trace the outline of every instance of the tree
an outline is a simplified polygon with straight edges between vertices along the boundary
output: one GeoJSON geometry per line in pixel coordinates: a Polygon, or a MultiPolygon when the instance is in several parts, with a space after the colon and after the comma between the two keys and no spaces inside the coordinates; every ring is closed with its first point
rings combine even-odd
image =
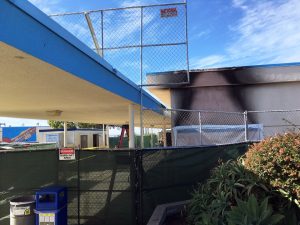
{"type": "MultiPolygon", "coordinates": [[[[93,128],[102,129],[102,124],[83,123],[67,122],[67,127],[68,129],[81,128],[93,128]]],[[[64,127],[64,122],[62,121],[57,121],[49,120],[48,122],[49,126],[55,129],[63,129],[64,127]]]]}
{"type": "MultiPolygon", "coordinates": [[[[49,126],[55,129],[63,129],[64,127],[64,123],[63,121],[59,121],[49,120],[48,122],[49,126]]],[[[67,122],[67,127],[68,129],[75,128],[76,128],[76,124],[72,122],[67,122]]]]}

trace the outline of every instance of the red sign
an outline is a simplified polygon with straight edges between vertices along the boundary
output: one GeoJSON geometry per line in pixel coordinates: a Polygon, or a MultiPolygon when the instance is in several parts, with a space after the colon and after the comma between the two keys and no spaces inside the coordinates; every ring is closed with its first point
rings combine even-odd
{"type": "Polygon", "coordinates": [[[176,17],[178,14],[177,8],[165,8],[167,9],[162,9],[160,10],[160,14],[162,18],[171,17],[176,17]]]}
{"type": "Polygon", "coordinates": [[[71,148],[61,148],[63,149],[59,149],[59,160],[75,160],[75,149],[71,148]]]}

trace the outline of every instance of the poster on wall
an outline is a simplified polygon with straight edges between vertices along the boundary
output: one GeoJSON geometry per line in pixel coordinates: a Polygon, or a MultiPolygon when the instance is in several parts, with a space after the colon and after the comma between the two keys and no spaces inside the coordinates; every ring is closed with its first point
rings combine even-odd
{"type": "Polygon", "coordinates": [[[75,149],[71,148],[63,148],[59,149],[59,160],[74,160],[76,159],[75,154],[75,149]]]}
{"type": "Polygon", "coordinates": [[[54,134],[46,134],[46,142],[49,143],[55,143],[59,144],[60,142],[60,138],[58,133],[54,134]]]}
{"type": "Polygon", "coordinates": [[[36,127],[3,127],[2,130],[2,141],[5,142],[9,143],[18,142],[37,142],[36,127]]]}

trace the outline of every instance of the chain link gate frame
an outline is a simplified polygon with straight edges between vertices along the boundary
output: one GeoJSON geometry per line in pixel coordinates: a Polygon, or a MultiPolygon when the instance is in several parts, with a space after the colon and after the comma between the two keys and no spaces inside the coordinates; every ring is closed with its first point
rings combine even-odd
{"type": "Polygon", "coordinates": [[[187,7],[187,2],[162,4],[140,6],[135,6],[120,8],[106,9],[54,14],[48,15],[111,64],[115,68],[140,87],[169,85],[188,84],[189,80],[188,36],[187,7]],[[160,80],[159,76],[164,73],[171,71],[181,71],[181,78],[176,78],[174,82],[168,81],[160,80]],[[129,66],[135,66],[134,70],[129,68],[129,66]],[[121,63],[124,61],[127,66],[121,63]],[[132,50],[132,54],[127,53],[132,50]],[[167,68],[167,71],[162,68],[167,68]]]}

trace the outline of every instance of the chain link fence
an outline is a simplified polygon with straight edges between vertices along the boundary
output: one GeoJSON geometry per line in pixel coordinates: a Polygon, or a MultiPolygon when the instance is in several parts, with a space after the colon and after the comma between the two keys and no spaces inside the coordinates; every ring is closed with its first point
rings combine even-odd
{"type": "Polygon", "coordinates": [[[248,124],[254,123],[261,124],[263,131],[263,138],[273,136],[277,134],[281,134],[289,132],[299,132],[300,130],[300,109],[295,109],[297,110],[280,110],[258,111],[250,111],[246,112],[247,114],[247,120],[248,124]]]}
{"type": "Polygon", "coordinates": [[[300,132],[300,110],[283,110],[261,111],[229,112],[214,111],[194,110],[163,109],[160,117],[150,113],[154,110],[143,109],[143,123],[145,127],[145,133],[150,134],[152,143],[151,147],[164,146],[174,146],[178,147],[187,146],[195,146],[220,145],[238,143],[251,141],[252,142],[260,141],[264,138],[288,132],[300,132]]]}
{"type": "Polygon", "coordinates": [[[187,22],[187,8],[186,3],[175,3],[173,4],[167,4],[110,9],[49,15],[54,20],[101,56],[115,68],[138,85],[145,86],[152,86],[169,84],[169,81],[160,76],[165,72],[170,71],[185,71],[178,76],[171,78],[172,82],[176,84],[189,82],[188,55],[187,22]]]}

